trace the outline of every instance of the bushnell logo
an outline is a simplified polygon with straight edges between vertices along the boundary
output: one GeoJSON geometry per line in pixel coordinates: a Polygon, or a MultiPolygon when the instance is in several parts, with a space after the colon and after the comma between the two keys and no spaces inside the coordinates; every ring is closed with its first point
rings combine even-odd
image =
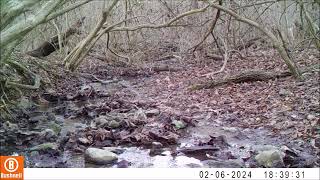
{"type": "Polygon", "coordinates": [[[0,179],[3,180],[23,180],[23,176],[24,160],[23,156],[0,156],[0,179]]]}

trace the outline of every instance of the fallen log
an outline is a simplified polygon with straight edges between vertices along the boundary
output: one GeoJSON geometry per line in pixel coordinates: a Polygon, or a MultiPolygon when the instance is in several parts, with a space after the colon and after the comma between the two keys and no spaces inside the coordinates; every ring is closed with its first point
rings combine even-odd
{"type": "Polygon", "coordinates": [[[177,68],[171,67],[168,65],[158,65],[160,66],[155,66],[151,67],[151,71],[152,69],[153,71],[158,73],[161,72],[168,71],[173,72],[182,70],[182,68],[177,68]]]}
{"type": "MultiPolygon", "coordinates": [[[[292,75],[293,74],[289,71],[279,72],[271,72],[260,70],[248,70],[239,73],[235,75],[228,76],[228,77],[216,80],[215,80],[201,84],[192,85],[190,88],[192,90],[208,89],[215,88],[215,87],[227,84],[236,83],[248,82],[261,81],[266,81],[279,78],[287,77],[292,75]]],[[[316,68],[320,68],[320,64],[315,64],[317,65],[312,66],[305,68],[300,72],[305,73],[316,68]]]]}
{"type": "MultiPolygon", "coordinates": [[[[26,52],[26,54],[31,56],[34,57],[45,57],[49,55],[53,52],[59,49],[59,35],[57,35],[52,37],[51,36],[50,40],[43,42],[40,46],[33,50],[26,52]]],[[[62,47],[65,45],[69,37],[74,34],[79,32],[79,28],[80,28],[83,22],[84,18],[80,19],[82,20],[76,21],[78,22],[66,31],[67,32],[62,33],[61,38],[62,36],[62,41],[61,43],[62,47]]]]}

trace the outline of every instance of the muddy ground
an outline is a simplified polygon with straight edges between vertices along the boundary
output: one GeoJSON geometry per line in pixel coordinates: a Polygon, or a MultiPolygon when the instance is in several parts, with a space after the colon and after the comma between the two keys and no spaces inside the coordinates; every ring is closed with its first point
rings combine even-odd
{"type": "MultiPolygon", "coordinates": [[[[299,80],[289,77],[272,80],[223,85],[212,89],[191,90],[190,86],[209,81],[205,74],[219,70],[223,62],[219,60],[189,58],[184,60],[172,58],[153,60],[137,67],[115,67],[89,57],[77,73],[66,72],[58,63],[54,67],[50,76],[43,80],[48,84],[36,93],[31,93],[21,99],[19,109],[12,110],[16,120],[2,124],[2,154],[22,154],[27,157],[26,167],[319,167],[320,145],[319,70],[315,69],[303,75],[304,80],[299,80]],[[116,154],[117,160],[105,164],[89,162],[83,157],[88,147],[103,148],[116,154]]],[[[283,71],[287,68],[273,49],[247,51],[241,58],[236,54],[232,55],[224,72],[214,75],[213,79],[221,78],[249,69],[276,71],[283,71]]],[[[300,67],[306,67],[319,63],[320,56],[316,50],[295,52],[300,67]]]]}

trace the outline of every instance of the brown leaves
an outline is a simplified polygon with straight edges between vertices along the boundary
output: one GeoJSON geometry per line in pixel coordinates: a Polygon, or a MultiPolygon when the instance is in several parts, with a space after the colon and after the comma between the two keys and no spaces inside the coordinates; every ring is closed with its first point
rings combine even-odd
{"type": "Polygon", "coordinates": [[[154,141],[158,141],[162,143],[163,144],[168,144],[168,145],[172,144],[176,144],[177,142],[177,140],[179,136],[176,134],[172,132],[163,130],[162,129],[154,128],[149,131],[150,138],[151,137],[154,141]]]}

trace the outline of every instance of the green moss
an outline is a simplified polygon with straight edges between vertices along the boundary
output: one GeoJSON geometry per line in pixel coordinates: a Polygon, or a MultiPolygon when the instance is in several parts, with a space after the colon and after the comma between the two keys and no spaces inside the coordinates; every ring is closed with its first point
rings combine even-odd
{"type": "Polygon", "coordinates": [[[118,121],[114,120],[113,120],[109,122],[109,127],[113,129],[117,128],[121,125],[120,124],[118,121]]]}
{"type": "Polygon", "coordinates": [[[58,145],[55,143],[42,143],[44,144],[40,144],[31,148],[30,147],[30,151],[43,151],[52,150],[56,150],[58,149],[58,145]]]}
{"type": "Polygon", "coordinates": [[[61,132],[61,128],[62,129],[60,125],[52,121],[52,123],[51,121],[48,127],[54,131],[57,135],[61,132]]]}

